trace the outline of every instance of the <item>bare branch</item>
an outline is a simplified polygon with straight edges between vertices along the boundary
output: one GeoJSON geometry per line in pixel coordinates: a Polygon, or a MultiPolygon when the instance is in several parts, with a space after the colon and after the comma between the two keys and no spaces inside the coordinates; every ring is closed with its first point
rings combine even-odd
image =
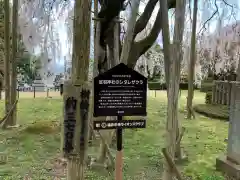
{"type": "Polygon", "coordinates": [[[217,0],[215,0],[214,3],[216,9],[215,10],[211,17],[204,22],[203,26],[198,33],[199,34],[204,30],[206,30],[206,24],[214,18],[217,13],[219,13],[218,5],[217,4],[217,0]]]}

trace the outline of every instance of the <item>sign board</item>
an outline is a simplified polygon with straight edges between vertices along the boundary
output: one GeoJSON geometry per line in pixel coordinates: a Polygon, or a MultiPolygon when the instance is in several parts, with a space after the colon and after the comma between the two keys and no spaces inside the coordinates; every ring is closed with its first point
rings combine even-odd
{"type": "Polygon", "coordinates": [[[146,120],[123,120],[119,122],[119,121],[112,120],[110,121],[94,121],[93,124],[94,130],[102,130],[106,129],[106,130],[110,129],[125,128],[123,129],[128,128],[145,128],[146,126],[146,120]]]}
{"type": "Polygon", "coordinates": [[[142,75],[136,71],[128,67],[125,64],[121,63],[116,66],[102,74],[101,74],[94,78],[94,117],[103,116],[146,116],[147,114],[146,110],[147,88],[147,78],[142,75]]]}

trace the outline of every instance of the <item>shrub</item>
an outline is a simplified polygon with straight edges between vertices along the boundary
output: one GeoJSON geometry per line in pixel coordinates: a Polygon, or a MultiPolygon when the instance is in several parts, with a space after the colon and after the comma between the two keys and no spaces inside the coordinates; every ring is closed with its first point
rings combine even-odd
{"type": "MultiPolygon", "coordinates": [[[[151,90],[166,90],[166,84],[164,83],[160,84],[160,82],[150,82],[152,81],[148,82],[148,88],[151,90]]],[[[182,90],[188,90],[188,83],[184,82],[186,83],[180,83],[180,87],[178,87],[182,90]]],[[[194,86],[195,90],[197,87],[195,84],[194,86]]]]}
{"type": "Polygon", "coordinates": [[[212,92],[207,92],[205,96],[205,103],[208,104],[212,104],[212,92]]]}
{"type": "Polygon", "coordinates": [[[166,83],[162,84],[159,82],[148,82],[148,88],[151,90],[165,90],[166,88],[166,84],[164,84],[166,83]]]}
{"type": "Polygon", "coordinates": [[[213,83],[211,82],[206,83],[206,82],[202,84],[201,85],[200,92],[207,92],[212,91],[213,83]]]}

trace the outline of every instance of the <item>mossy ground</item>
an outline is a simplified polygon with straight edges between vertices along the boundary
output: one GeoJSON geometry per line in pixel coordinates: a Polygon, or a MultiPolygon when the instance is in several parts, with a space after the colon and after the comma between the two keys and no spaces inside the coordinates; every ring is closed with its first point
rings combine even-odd
{"type": "MultiPolygon", "coordinates": [[[[20,128],[6,131],[0,130],[0,152],[4,152],[8,154],[8,163],[0,166],[0,179],[4,179],[19,180],[28,174],[33,180],[48,179],[53,179],[49,174],[52,167],[52,160],[56,158],[60,152],[60,132],[56,122],[60,121],[62,117],[62,98],[56,98],[50,99],[38,98],[34,99],[30,98],[26,99],[20,98],[18,109],[18,122],[21,126],[20,128]],[[33,128],[38,127],[37,133],[33,133],[33,128]],[[41,131],[42,128],[46,130],[41,131]]],[[[154,92],[148,92],[148,108],[147,129],[134,131],[130,130],[124,130],[124,180],[160,180],[161,178],[163,159],[160,148],[164,148],[164,139],[166,119],[166,107],[167,103],[166,92],[158,91],[155,96],[154,92]]],[[[186,176],[192,179],[201,179],[206,180],[215,179],[220,180],[224,178],[219,173],[215,171],[215,161],[217,156],[225,152],[226,146],[223,139],[227,138],[228,123],[224,121],[210,119],[197,114],[196,120],[186,120],[184,112],[186,101],[186,92],[182,92],[180,100],[180,118],[182,126],[186,127],[186,131],[184,136],[182,145],[188,156],[189,161],[179,167],[186,176]]],[[[103,180],[110,179],[98,172],[87,171],[87,179],[92,180],[103,180]]],[[[195,92],[194,104],[204,103],[204,93],[195,92]]],[[[2,100],[0,103],[0,114],[3,115],[4,104],[2,100]]]]}

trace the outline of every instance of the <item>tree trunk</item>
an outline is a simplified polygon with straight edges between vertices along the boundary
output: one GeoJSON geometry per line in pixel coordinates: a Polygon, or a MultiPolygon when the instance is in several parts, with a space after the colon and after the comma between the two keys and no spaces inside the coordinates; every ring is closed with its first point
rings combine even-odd
{"type": "MultiPolygon", "coordinates": [[[[0,100],[2,100],[2,88],[3,90],[2,86],[3,82],[1,78],[3,77],[0,77],[0,100]]],[[[1,76],[1,75],[0,74],[0,76],[1,76]]]]}
{"type": "MultiPolygon", "coordinates": [[[[15,102],[17,97],[17,71],[18,49],[17,45],[18,45],[18,8],[18,0],[14,0],[13,2],[12,19],[12,58],[11,56],[12,60],[11,66],[12,64],[11,82],[11,105],[12,107],[15,102]]],[[[17,105],[16,105],[12,113],[9,124],[11,126],[15,126],[17,121],[17,105]]]]}
{"type": "Polygon", "coordinates": [[[236,81],[240,81],[240,59],[239,57],[238,63],[237,74],[236,81]]]}
{"type": "MultiPolygon", "coordinates": [[[[5,51],[4,68],[4,80],[5,86],[4,84],[5,96],[5,111],[6,115],[9,111],[10,109],[10,9],[9,0],[4,0],[4,11],[5,9],[4,16],[4,42],[5,48],[4,46],[5,51]]],[[[3,128],[6,128],[8,125],[9,119],[6,119],[3,125],[3,128]]]]}
{"type": "Polygon", "coordinates": [[[179,109],[178,103],[178,99],[179,91],[181,63],[183,59],[183,52],[182,45],[184,28],[185,18],[185,12],[186,0],[179,0],[176,5],[175,18],[174,32],[173,43],[172,56],[173,70],[173,75],[175,80],[174,85],[174,97],[173,95],[174,101],[174,106],[173,104],[174,109],[173,114],[174,112],[174,120],[177,124],[176,129],[177,130],[176,135],[176,147],[175,152],[176,150],[175,157],[179,159],[181,159],[182,158],[180,142],[181,141],[177,142],[178,138],[179,140],[180,132],[180,121],[178,117],[178,107],[179,109]],[[173,61],[174,59],[175,61],[174,63],[173,61]]]}
{"type": "MultiPolygon", "coordinates": [[[[98,66],[98,52],[97,48],[98,48],[99,37],[96,36],[99,36],[99,23],[96,21],[94,21],[94,59],[93,72],[92,87],[92,91],[93,93],[94,85],[94,78],[97,76],[98,72],[98,68],[97,70],[98,66]]],[[[98,11],[98,0],[94,0],[94,16],[97,17],[98,11]]],[[[89,141],[93,142],[93,136],[94,130],[90,128],[89,131],[89,141]]],[[[93,112],[94,106],[94,99],[92,96],[91,107],[91,111],[93,112]]],[[[93,114],[92,112],[91,115],[91,119],[93,119],[93,114]]],[[[91,121],[90,123],[92,123],[91,121]]]]}
{"type": "MultiPolygon", "coordinates": [[[[134,29],[136,21],[139,6],[140,2],[139,0],[134,0],[132,3],[132,11],[128,25],[127,33],[124,40],[124,43],[121,55],[121,59],[120,62],[125,62],[123,63],[127,64],[127,61],[131,47],[134,33],[134,29]]],[[[119,60],[119,35],[120,37],[119,30],[119,26],[115,24],[114,27],[114,32],[110,32],[112,36],[108,36],[107,42],[108,46],[108,65],[107,67],[109,68],[118,64],[119,60]]],[[[106,145],[102,142],[100,146],[100,156],[98,157],[98,161],[99,163],[103,163],[105,161],[106,157],[106,145]]],[[[107,143],[111,143],[113,137],[111,135],[113,134],[112,131],[106,131],[105,129],[105,132],[100,134],[105,138],[107,143]]]]}
{"type": "MultiPolygon", "coordinates": [[[[79,111],[82,107],[82,103],[87,103],[89,107],[89,97],[81,97],[79,100],[79,96],[87,96],[86,93],[88,94],[89,90],[86,85],[88,82],[89,65],[90,39],[90,31],[91,15],[89,9],[91,6],[91,0],[77,0],[74,5],[74,10],[73,41],[72,74],[72,81],[71,79],[72,86],[76,88],[78,100],[77,110],[76,129],[74,135],[74,151],[77,155],[69,155],[67,165],[68,172],[67,173],[67,180],[84,180],[84,172],[87,148],[88,144],[88,139],[89,115],[89,108],[85,106],[84,111],[79,111]],[[86,116],[82,114],[82,113],[86,113],[86,116]]],[[[73,94],[69,94],[69,96],[74,96],[73,94]]]]}
{"type": "Polygon", "coordinates": [[[131,5],[131,14],[129,18],[127,29],[126,36],[125,34],[124,42],[121,54],[120,61],[120,62],[124,62],[122,63],[127,64],[132,44],[133,44],[134,34],[135,26],[138,13],[139,6],[140,4],[140,0],[132,0],[131,5]]]}
{"type": "MultiPolygon", "coordinates": [[[[175,155],[176,143],[177,135],[179,131],[178,122],[178,95],[179,91],[180,71],[180,67],[182,59],[182,42],[184,26],[185,10],[185,0],[181,0],[177,1],[175,16],[174,36],[172,49],[170,51],[170,39],[169,30],[168,15],[168,11],[167,0],[161,0],[160,3],[161,12],[163,27],[163,39],[164,57],[166,78],[166,82],[168,82],[167,90],[168,94],[167,122],[167,126],[166,132],[167,130],[166,141],[166,148],[171,158],[174,159],[175,155]]],[[[171,169],[171,167],[166,160],[164,164],[164,168],[163,179],[166,180],[173,180],[173,175],[171,169]]]]}
{"type": "Polygon", "coordinates": [[[193,20],[192,29],[191,43],[190,60],[189,66],[188,81],[188,89],[187,106],[187,118],[191,119],[192,113],[192,105],[194,93],[194,78],[195,74],[196,54],[196,32],[197,14],[198,4],[198,0],[194,0],[193,20]]]}
{"type": "MultiPolygon", "coordinates": [[[[167,89],[168,104],[167,113],[167,127],[166,144],[168,152],[171,157],[174,157],[175,150],[176,130],[174,126],[177,123],[173,121],[173,109],[172,105],[174,92],[173,89],[172,84],[173,84],[169,77],[172,74],[168,73],[172,68],[171,64],[170,47],[170,39],[169,30],[168,15],[167,0],[161,0],[160,3],[160,8],[162,20],[163,27],[162,28],[163,44],[164,60],[165,70],[165,74],[167,89]]],[[[164,163],[164,167],[163,180],[171,180],[173,176],[172,177],[172,173],[171,168],[167,162],[166,160],[164,163]]]]}

